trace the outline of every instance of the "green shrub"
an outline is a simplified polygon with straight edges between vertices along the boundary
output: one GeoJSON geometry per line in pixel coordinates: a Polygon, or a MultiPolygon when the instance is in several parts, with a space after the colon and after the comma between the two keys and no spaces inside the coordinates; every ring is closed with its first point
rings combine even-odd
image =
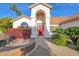
{"type": "Polygon", "coordinates": [[[77,50],[79,51],[79,40],[78,38],[76,49],[77,50]]]}
{"type": "Polygon", "coordinates": [[[4,28],[1,28],[0,26],[0,33],[3,33],[4,32],[4,28]]]}
{"type": "Polygon", "coordinates": [[[56,34],[53,36],[52,37],[52,38],[51,42],[57,45],[66,46],[67,43],[66,36],[67,35],[58,33],[56,34]]]}
{"type": "Polygon", "coordinates": [[[53,32],[58,33],[64,34],[64,30],[62,28],[58,28],[53,32]]]}
{"type": "Polygon", "coordinates": [[[66,35],[70,37],[73,42],[74,45],[77,45],[77,41],[79,38],[79,27],[70,27],[71,28],[67,28],[65,31],[66,35]]]}

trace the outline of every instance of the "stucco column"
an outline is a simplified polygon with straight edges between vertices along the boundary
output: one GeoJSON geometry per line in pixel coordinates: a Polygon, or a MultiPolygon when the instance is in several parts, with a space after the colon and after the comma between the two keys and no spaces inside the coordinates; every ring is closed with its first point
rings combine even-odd
{"type": "Polygon", "coordinates": [[[50,38],[50,19],[51,15],[50,14],[50,10],[46,12],[45,24],[44,31],[45,34],[44,35],[45,38],[50,38]]]}
{"type": "Polygon", "coordinates": [[[50,38],[50,17],[47,17],[45,21],[46,23],[44,26],[44,37],[46,38],[50,38]]]}
{"type": "Polygon", "coordinates": [[[36,21],[35,20],[36,18],[35,17],[31,17],[31,38],[36,38],[37,36],[36,25],[36,21]]]}

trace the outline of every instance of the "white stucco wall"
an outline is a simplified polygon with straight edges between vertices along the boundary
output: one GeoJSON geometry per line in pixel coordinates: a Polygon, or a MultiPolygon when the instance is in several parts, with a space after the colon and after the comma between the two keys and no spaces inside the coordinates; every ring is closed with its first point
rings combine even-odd
{"type": "Polygon", "coordinates": [[[52,24],[49,26],[57,26],[58,27],[60,25],[56,24],[52,24]]]}
{"type": "MultiPolygon", "coordinates": [[[[52,24],[50,25],[51,28],[53,26],[53,27],[57,27],[58,28],[59,27],[59,24],[52,24]]],[[[52,32],[50,34],[53,35],[53,33],[52,32]]],[[[52,30],[51,30],[52,31],[52,30]]]]}
{"type": "Polygon", "coordinates": [[[18,26],[20,26],[22,22],[25,22],[29,25],[27,26],[31,26],[30,20],[31,22],[31,20],[25,17],[22,18],[17,20],[13,22],[13,28],[18,28],[18,26]]]}
{"type": "Polygon", "coordinates": [[[34,33],[38,33],[36,32],[36,28],[35,27],[37,23],[36,22],[36,13],[40,10],[44,11],[46,18],[45,17],[45,22],[46,24],[44,28],[45,30],[44,29],[44,34],[45,38],[49,38],[50,36],[50,16],[51,18],[50,12],[50,8],[47,7],[40,4],[36,6],[31,9],[31,19],[33,30],[32,28],[33,32],[32,30],[32,34],[31,38],[35,38],[37,34],[34,35],[34,33]]]}
{"type": "Polygon", "coordinates": [[[69,22],[61,24],[60,27],[64,29],[75,26],[79,26],[79,20],[77,21],[69,22]]]}

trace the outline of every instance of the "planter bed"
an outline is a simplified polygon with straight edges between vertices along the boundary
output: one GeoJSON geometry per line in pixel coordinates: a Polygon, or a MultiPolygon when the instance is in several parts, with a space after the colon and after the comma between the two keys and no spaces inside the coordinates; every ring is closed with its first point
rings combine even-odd
{"type": "MultiPolygon", "coordinates": [[[[4,53],[2,52],[7,53],[8,53],[13,50],[19,48],[23,53],[20,55],[24,55],[30,52],[30,50],[31,52],[33,48],[34,50],[35,44],[35,40],[31,39],[29,39],[29,43],[22,45],[15,46],[5,47],[1,49],[0,48],[0,53],[4,53]]],[[[17,55],[12,55],[15,56],[17,55]]],[[[4,54],[3,56],[5,56],[4,54]]],[[[6,56],[7,56],[7,55],[6,54],[6,56]]]]}

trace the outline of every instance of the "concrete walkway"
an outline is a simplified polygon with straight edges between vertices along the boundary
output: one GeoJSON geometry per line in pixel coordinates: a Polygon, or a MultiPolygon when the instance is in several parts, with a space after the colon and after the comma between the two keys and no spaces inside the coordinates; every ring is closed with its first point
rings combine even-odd
{"type": "Polygon", "coordinates": [[[39,37],[38,36],[36,40],[36,44],[38,47],[36,49],[30,56],[51,56],[50,52],[50,48],[48,46],[45,42],[45,41],[44,37],[40,36],[39,37]]]}
{"type": "Polygon", "coordinates": [[[50,50],[50,49],[46,42],[44,41],[48,41],[42,36],[38,36],[36,40],[36,44],[48,50],[50,50]]]}
{"type": "Polygon", "coordinates": [[[36,49],[30,56],[50,56],[50,52],[42,47],[40,46],[39,45],[36,49]]]}

